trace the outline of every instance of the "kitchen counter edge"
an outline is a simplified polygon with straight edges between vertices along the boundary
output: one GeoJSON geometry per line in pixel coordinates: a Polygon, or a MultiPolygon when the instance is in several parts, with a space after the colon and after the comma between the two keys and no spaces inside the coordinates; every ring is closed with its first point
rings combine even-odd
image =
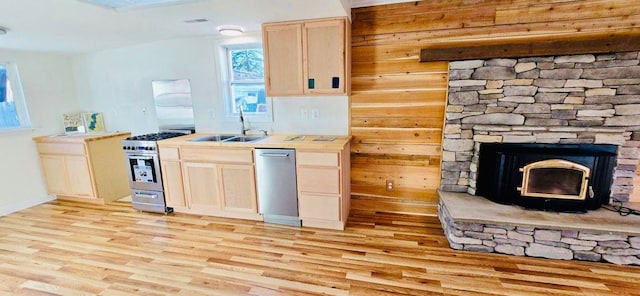
{"type": "Polygon", "coordinates": [[[132,134],[129,132],[113,132],[109,133],[100,133],[94,134],[90,133],[82,134],[69,134],[71,135],[60,134],[34,137],[32,141],[39,142],[69,142],[73,143],[82,142],[86,142],[104,139],[114,137],[128,137],[132,134]]]}
{"type": "Polygon", "coordinates": [[[158,146],[171,146],[184,145],[210,147],[234,147],[257,148],[290,148],[328,150],[342,150],[350,141],[352,137],[350,136],[305,135],[303,140],[287,141],[287,139],[296,135],[273,135],[267,136],[263,139],[251,142],[225,142],[207,141],[199,142],[190,140],[197,138],[212,135],[207,133],[196,133],[192,134],[158,141],[158,146]],[[312,141],[318,137],[331,137],[336,139],[332,141],[312,141]]]}

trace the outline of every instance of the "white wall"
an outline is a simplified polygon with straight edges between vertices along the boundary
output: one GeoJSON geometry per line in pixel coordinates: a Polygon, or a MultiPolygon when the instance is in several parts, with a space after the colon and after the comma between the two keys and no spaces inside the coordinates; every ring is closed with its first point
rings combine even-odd
{"type": "MultiPolygon", "coordinates": [[[[80,103],[86,111],[104,112],[105,124],[109,130],[130,131],[135,135],[156,132],[158,128],[151,88],[151,80],[178,79],[190,79],[196,129],[199,132],[239,132],[240,126],[237,118],[225,118],[221,84],[220,65],[220,50],[222,44],[235,43],[260,43],[260,37],[256,32],[239,38],[218,39],[203,37],[163,41],[76,56],[73,61],[80,103]]],[[[262,129],[281,134],[329,134],[344,135],[348,134],[348,96],[343,96],[331,97],[273,98],[273,122],[263,122],[248,118],[249,128],[262,129]],[[300,109],[319,109],[319,119],[301,119],[300,109]]]]}
{"type": "Polygon", "coordinates": [[[33,129],[8,132],[0,132],[0,216],[50,200],[52,198],[46,194],[35,144],[31,137],[63,132],[62,114],[79,110],[70,58],[62,55],[6,50],[0,49],[0,60],[5,61],[15,62],[19,72],[33,129]]]}

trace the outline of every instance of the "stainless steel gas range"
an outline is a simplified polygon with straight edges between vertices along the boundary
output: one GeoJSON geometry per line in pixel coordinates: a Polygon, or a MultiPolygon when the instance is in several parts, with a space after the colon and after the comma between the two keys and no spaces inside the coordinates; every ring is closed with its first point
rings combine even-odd
{"type": "Polygon", "coordinates": [[[167,207],[165,201],[159,156],[157,148],[157,141],[161,140],[185,135],[185,133],[171,132],[160,132],[162,133],[148,134],[126,138],[122,143],[128,169],[129,181],[131,192],[132,208],[143,211],[162,213],[168,213],[173,212],[173,208],[167,207]]]}

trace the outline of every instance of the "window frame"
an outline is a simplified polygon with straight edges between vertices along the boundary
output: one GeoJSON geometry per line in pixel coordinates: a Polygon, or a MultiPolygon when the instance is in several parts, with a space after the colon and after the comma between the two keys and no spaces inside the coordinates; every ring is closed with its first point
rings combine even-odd
{"type": "Polygon", "coordinates": [[[15,131],[15,130],[30,129],[31,127],[31,122],[22,85],[19,73],[18,68],[15,62],[7,61],[0,61],[0,65],[5,66],[7,77],[18,117],[19,122],[19,126],[12,126],[4,127],[0,126],[0,132],[15,131]]]}
{"type": "MultiPolygon", "coordinates": [[[[233,76],[231,51],[238,50],[258,49],[263,50],[261,43],[250,42],[252,43],[225,44],[220,47],[222,64],[221,67],[223,75],[223,86],[224,114],[226,119],[231,120],[237,120],[239,113],[234,110],[233,95],[233,85],[247,85],[259,83],[262,84],[266,92],[265,78],[259,79],[234,80],[233,76]]],[[[268,122],[273,121],[272,109],[272,98],[265,95],[266,104],[266,111],[262,113],[248,112],[243,112],[244,117],[256,122],[268,122]]]]}

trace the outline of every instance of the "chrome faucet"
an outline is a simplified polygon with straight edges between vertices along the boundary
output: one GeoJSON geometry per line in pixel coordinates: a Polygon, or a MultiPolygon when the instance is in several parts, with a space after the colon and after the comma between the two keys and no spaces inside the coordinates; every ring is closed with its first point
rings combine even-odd
{"type": "Polygon", "coordinates": [[[242,106],[240,106],[239,109],[239,115],[241,126],[241,134],[244,136],[248,130],[245,126],[244,116],[243,115],[242,106]]]}

